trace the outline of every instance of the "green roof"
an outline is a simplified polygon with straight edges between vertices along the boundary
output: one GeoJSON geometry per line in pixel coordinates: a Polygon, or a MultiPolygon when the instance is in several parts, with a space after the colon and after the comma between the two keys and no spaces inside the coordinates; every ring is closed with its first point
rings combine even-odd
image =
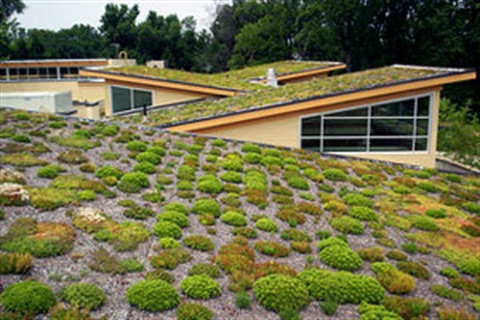
{"type": "Polygon", "coordinates": [[[319,69],[331,66],[340,65],[340,63],[334,62],[300,61],[282,61],[273,63],[266,64],[225,72],[213,74],[204,74],[165,68],[151,68],[144,66],[137,66],[119,67],[104,69],[106,71],[138,76],[143,76],[170,81],[174,81],[202,85],[232,89],[237,90],[253,90],[262,89],[265,87],[254,82],[252,80],[265,77],[266,73],[269,68],[274,68],[278,75],[282,75],[301,72],[315,69],[319,69]]]}
{"type": "MultiPolygon", "coordinates": [[[[148,115],[148,125],[159,126],[168,126],[174,124],[231,114],[237,112],[257,109],[278,104],[292,103],[298,101],[323,97],[334,94],[338,94],[398,84],[404,82],[420,80],[433,77],[449,75],[453,72],[458,73],[458,69],[412,67],[394,65],[386,67],[325,78],[315,79],[305,82],[289,84],[278,88],[265,87],[261,90],[245,93],[234,97],[214,100],[209,99],[199,103],[192,103],[173,107],[150,111],[148,115]]],[[[127,122],[138,122],[143,118],[139,115],[131,115],[127,118],[118,118],[127,122]]]]}

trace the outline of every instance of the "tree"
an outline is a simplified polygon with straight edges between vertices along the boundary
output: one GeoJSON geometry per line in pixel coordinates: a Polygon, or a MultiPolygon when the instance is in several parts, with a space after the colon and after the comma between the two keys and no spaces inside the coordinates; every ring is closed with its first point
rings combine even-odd
{"type": "Polygon", "coordinates": [[[18,25],[15,19],[11,19],[13,14],[19,14],[23,12],[25,5],[22,0],[0,0],[0,59],[4,59],[8,58],[11,54],[11,34],[15,29],[18,25]]]}
{"type": "Polygon", "coordinates": [[[22,0],[0,0],[0,24],[2,24],[8,22],[13,14],[18,14],[22,13],[25,8],[25,5],[22,0]]]}

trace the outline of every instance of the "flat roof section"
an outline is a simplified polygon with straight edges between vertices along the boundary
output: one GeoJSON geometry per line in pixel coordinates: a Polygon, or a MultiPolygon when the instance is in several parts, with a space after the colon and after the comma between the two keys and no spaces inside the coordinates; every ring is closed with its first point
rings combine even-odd
{"type": "MultiPolygon", "coordinates": [[[[335,98],[336,103],[358,99],[402,92],[418,89],[441,86],[445,84],[475,79],[476,75],[473,69],[436,68],[417,66],[393,65],[391,66],[347,74],[304,82],[291,84],[274,89],[269,87],[263,90],[243,94],[229,98],[214,100],[207,100],[203,102],[164,109],[158,112],[150,112],[148,116],[148,125],[170,128],[176,130],[188,131],[197,128],[201,129],[209,120],[221,118],[225,119],[235,115],[249,113],[249,120],[273,115],[302,110],[318,106],[318,101],[331,98],[335,98]]],[[[121,119],[127,122],[138,122],[137,116],[121,119]]]]}
{"type": "Polygon", "coordinates": [[[92,67],[97,66],[104,66],[108,65],[108,59],[40,59],[36,60],[10,60],[0,61],[0,68],[16,68],[49,67],[54,67],[77,66],[82,66],[86,67],[88,66],[92,67]]]}

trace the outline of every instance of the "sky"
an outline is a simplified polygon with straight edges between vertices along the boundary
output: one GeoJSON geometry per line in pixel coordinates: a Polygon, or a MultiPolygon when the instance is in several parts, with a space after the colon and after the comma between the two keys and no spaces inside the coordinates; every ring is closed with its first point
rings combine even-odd
{"type": "Polygon", "coordinates": [[[149,11],[155,11],[160,15],[177,14],[181,20],[187,16],[194,16],[197,23],[197,29],[209,28],[215,9],[215,3],[229,3],[230,0],[152,0],[148,1],[140,0],[135,1],[127,0],[111,0],[107,1],[99,0],[23,0],[26,6],[22,14],[16,16],[17,21],[20,23],[20,27],[28,29],[35,28],[42,29],[59,30],[63,28],[69,28],[75,24],[87,24],[96,27],[100,26],[100,19],[104,12],[105,5],[109,3],[122,4],[126,4],[130,7],[139,3],[140,13],[136,23],[144,21],[149,11]]]}

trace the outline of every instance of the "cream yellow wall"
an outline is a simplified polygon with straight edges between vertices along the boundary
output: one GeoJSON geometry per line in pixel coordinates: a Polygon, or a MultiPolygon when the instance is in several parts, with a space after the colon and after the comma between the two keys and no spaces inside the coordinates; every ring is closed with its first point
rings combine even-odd
{"type": "Polygon", "coordinates": [[[74,81],[28,81],[23,82],[0,82],[0,93],[15,92],[50,92],[71,91],[73,100],[80,100],[80,92],[78,82],[74,81]]]}
{"type": "Polygon", "coordinates": [[[163,88],[144,86],[140,86],[131,84],[127,84],[119,82],[108,82],[104,89],[106,99],[105,100],[105,112],[106,116],[112,116],[111,99],[110,90],[110,86],[113,85],[124,87],[141,89],[142,90],[149,90],[153,91],[153,98],[154,106],[158,106],[171,104],[191,101],[204,98],[212,97],[212,96],[205,94],[182,91],[163,88]]]}
{"type": "Polygon", "coordinates": [[[78,100],[82,102],[86,101],[92,103],[105,100],[106,96],[105,95],[105,82],[78,82],[79,90],[79,98],[78,100]]]}
{"type": "MultiPolygon", "coordinates": [[[[299,125],[299,117],[316,113],[320,111],[315,109],[315,112],[307,112],[273,117],[265,119],[203,130],[197,133],[227,138],[268,144],[296,148],[300,148],[299,135],[300,130],[299,125]]],[[[386,153],[356,153],[350,155],[361,158],[409,164],[427,167],[435,167],[435,158],[437,138],[440,91],[435,91],[433,101],[433,111],[431,127],[430,145],[428,153],[404,153],[400,154],[386,153]]],[[[348,106],[363,105],[366,101],[359,101],[348,106]]],[[[338,109],[335,107],[323,109],[323,111],[338,109]]]]}

